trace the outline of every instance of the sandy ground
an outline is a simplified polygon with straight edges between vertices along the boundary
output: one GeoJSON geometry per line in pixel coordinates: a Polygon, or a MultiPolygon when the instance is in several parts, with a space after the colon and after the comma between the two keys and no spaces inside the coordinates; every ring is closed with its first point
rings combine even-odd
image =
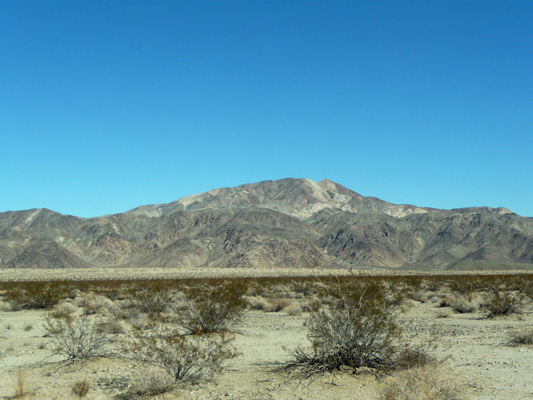
{"type": "MultiPolygon", "coordinates": [[[[247,310],[236,328],[235,346],[241,354],[225,364],[225,371],[213,380],[178,384],[172,392],[156,398],[209,400],[222,399],[258,400],[263,399],[332,399],[381,399],[384,388],[395,378],[386,376],[379,379],[367,374],[357,375],[344,373],[323,376],[313,381],[301,381],[282,367],[291,360],[291,351],[298,346],[307,346],[306,331],[302,325],[308,314],[290,315],[285,312],[267,312],[263,310],[247,310]]],[[[465,383],[464,399],[503,400],[533,399],[533,346],[509,346],[507,342],[512,333],[526,328],[533,329],[533,310],[529,306],[522,315],[489,319],[481,312],[463,314],[451,313],[443,318],[443,310],[436,300],[423,302],[408,300],[401,318],[406,341],[425,345],[444,367],[443,372],[465,383]]],[[[149,376],[157,376],[157,371],[148,371],[130,360],[122,358],[96,358],[84,363],[66,364],[62,357],[52,353],[52,338],[46,337],[43,325],[45,311],[26,310],[10,311],[7,304],[0,304],[0,399],[14,398],[18,375],[21,370],[29,399],[75,399],[70,390],[76,380],[87,378],[91,384],[91,390],[85,398],[95,400],[116,398],[132,384],[149,376]]]]}
{"type": "Polygon", "coordinates": [[[203,268],[186,269],[166,268],[80,268],[62,269],[43,269],[25,268],[23,269],[0,269],[0,282],[29,281],[52,281],[56,280],[73,281],[103,280],[166,279],[192,279],[217,278],[230,278],[243,277],[247,278],[270,277],[305,277],[328,276],[371,276],[412,275],[480,275],[487,274],[494,275],[533,274],[533,271],[513,270],[495,271],[497,270],[483,271],[402,270],[385,268],[381,269],[332,269],[318,268],[314,269],[306,268],[299,269],[293,268],[274,268],[270,269],[244,268],[227,269],[203,268]]]}

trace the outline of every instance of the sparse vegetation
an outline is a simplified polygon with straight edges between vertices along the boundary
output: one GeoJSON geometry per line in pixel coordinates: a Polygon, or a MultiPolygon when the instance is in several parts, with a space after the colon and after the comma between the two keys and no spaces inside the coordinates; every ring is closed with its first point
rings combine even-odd
{"type": "Polygon", "coordinates": [[[17,377],[15,385],[15,398],[21,398],[25,397],[28,393],[28,392],[25,375],[22,371],[17,372],[17,377]]]}
{"type": "Polygon", "coordinates": [[[184,334],[182,329],[159,319],[151,318],[148,324],[148,329],[134,328],[132,341],[127,344],[125,350],[135,359],[161,368],[174,380],[190,379],[194,380],[207,375],[211,375],[221,370],[224,361],[235,356],[236,352],[231,346],[232,336],[226,333],[218,334],[212,334],[192,335],[184,334]]]}
{"type": "Polygon", "coordinates": [[[86,378],[79,379],[75,382],[72,388],[72,394],[79,398],[83,398],[86,397],[90,390],[91,386],[89,379],[85,377],[86,378]]]}
{"type": "Polygon", "coordinates": [[[518,291],[510,290],[506,288],[494,287],[487,292],[484,297],[483,308],[488,312],[487,317],[492,318],[504,315],[509,315],[514,313],[518,314],[521,313],[521,305],[526,297],[526,293],[522,291],[518,291]]]}
{"type": "Polygon", "coordinates": [[[305,324],[309,332],[308,337],[312,345],[312,350],[308,351],[298,348],[294,353],[295,361],[293,365],[301,367],[305,372],[306,376],[338,370],[342,367],[349,367],[355,369],[362,367],[366,367],[381,371],[391,369],[394,364],[394,342],[398,335],[397,316],[397,309],[395,305],[386,300],[383,286],[378,283],[372,282],[367,285],[361,285],[352,280],[346,284],[339,283],[338,287],[326,291],[322,294],[326,302],[318,311],[312,312],[305,324]]]}
{"type": "Polygon", "coordinates": [[[533,345],[533,329],[527,329],[512,333],[508,343],[510,345],[533,345]]]}
{"type": "MultiPolygon", "coordinates": [[[[433,352],[417,347],[430,330],[426,321],[404,326],[405,321],[418,321],[422,308],[437,318],[450,318],[451,322],[433,320],[439,335],[450,333],[444,326],[467,320],[472,325],[484,311],[491,317],[525,311],[522,317],[507,319],[517,329],[505,340],[511,346],[532,346],[533,335],[529,327],[531,277],[473,276],[465,284],[453,283],[462,278],[449,275],[444,277],[365,277],[288,279],[284,278],[136,281],[120,281],[62,284],[61,295],[51,311],[20,312],[28,316],[47,314],[45,325],[46,336],[24,335],[15,345],[11,338],[21,331],[37,330],[32,319],[18,320],[16,314],[3,321],[3,334],[9,341],[3,345],[1,354],[15,357],[49,348],[69,361],[84,360],[93,356],[126,355],[123,360],[137,376],[106,377],[112,384],[103,386],[98,374],[85,382],[73,379],[62,388],[58,398],[92,398],[99,395],[92,392],[114,387],[113,398],[125,400],[164,397],[166,392],[179,392],[190,384],[177,382],[216,377],[237,353],[241,334],[246,336],[250,321],[267,321],[269,327],[275,320],[281,336],[304,320],[310,346],[294,349],[292,366],[296,367],[297,377],[317,377],[324,373],[345,374],[377,374],[388,383],[383,400],[456,399],[455,387],[462,387],[456,376],[434,359],[433,352]],[[250,312],[243,321],[243,330],[234,327],[246,309],[283,313],[266,315],[250,312]],[[494,304],[512,307],[502,313],[489,310],[494,304]],[[476,317],[464,319],[456,313],[477,312],[476,317]],[[446,375],[431,374],[432,369],[446,375]],[[440,302],[445,308],[436,310],[440,302]],[[399,335],[407,327],[404,337],[399,335]],[[6,321],[17,321],[12,326],[6,321]],[[237,332],[237,343],[232,332],[237,332]]],[[[38,289],[28,284],[0,284],[0,297],[19,285],[26,294],[42,292],[58,285],[37,283],[38,289]]],[[[10,300],[11,309],[25,310],[32,308],[10,300]]],[[[22,376],[22,396],[28,396],[26,381],[22,376]]],[[[15,378],[8,391],[14,394],[15,378]]],[[[115,363],[108,359],[93,362],[115,363]]],[[[41,357],[50,352],[34,352],[41,357]]]]}
{"type": "Polygon", "coordinates": [[[68,296],[70,292],[68,287],[65,283],[59,282],[23,282],[25,283],[4,284],[5,291],[4,295],[4,299],[8,301],[14,311],[24,309],[48,309],[52,307],[68,296]]]}
{"type": "Polygon", "coordinates": [[[207,284],[201,285],[195,285],[185,289],[186,300],[182,306],[175,310],[176,314],[173,322],[190,334],[199,334],[222,333],[227,331],[229,325],[239,319],[246,306],[246,302],[244,296],[246,292],[246,285],[241,282],[236,282],[224,281],[212,286],[207,284]]]}
{"type": "Polygon", "coordinates": [[[168,375],[146,373],[136,377],[136,378],[129,386],[125,392],[117,394],[114,398],[116,400],[136,400],[147,399],[170,392],[172,391],[175,381],[171,379],[168,375]]]}
{"type": "Polygon", "coordinates": [[[86,314],[78,315],[74,315],[60,310],[55,312],[51,312],[46,316],[44,328],[47,334],[52,337],[56,345],[55,352],[66,356],[68,360],[73,361],[86,359],[103,354],[104,346],[108,341],[106,334],[97,328],[97,322],[86,314]]]}
{"type": "Polygon", "coordinates": [[[438,365],[433,364],[429,364],[424,366],[408,369],[399,372],[389,379],[385,387],[381,396],[382,400],[464,400],[468,397],[465,385],[456,374],[438,365]]]}

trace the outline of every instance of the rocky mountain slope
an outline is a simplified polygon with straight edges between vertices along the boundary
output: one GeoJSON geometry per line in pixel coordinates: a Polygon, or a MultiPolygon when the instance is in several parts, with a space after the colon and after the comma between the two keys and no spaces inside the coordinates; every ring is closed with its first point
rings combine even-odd
{"type": "Polygon", "coordinates": [[[429,209],[408,205],[397,205],[372,197],[365,197],[329,180],[316,182],[306,179],[284,179],[215,190],[186,197],[168,204],[142,206],[125,213],[86,219],[60,214],[44,209],[0,213],[0,267],[7,268],[21,267],[60,268],[97,266],[122,267],[342,267],[396,267],[433,269],[454,268],[533,268],[533,218],[523,218],[503,208],[470,208],[450,210],[429,209]]]}

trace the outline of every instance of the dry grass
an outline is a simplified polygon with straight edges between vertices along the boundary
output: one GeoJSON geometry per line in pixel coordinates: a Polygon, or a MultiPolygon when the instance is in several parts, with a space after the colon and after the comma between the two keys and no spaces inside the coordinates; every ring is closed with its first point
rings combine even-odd
{"type": "Polygon", "coordinates": [[[461,313],[473,313],[479,309],[479,305],[473,301],[473,296],[468,296],[460,294],[458,295],[452,295],[449,300],[449,304],[450,308],[456,312],[461,313]]]}
{"type": "Polygon", "coordinates": [[[90,390],[91,386],[89,379],[85,377],[85,378],[80,379],[75,382],[72,388],[72,394],[79,398],[83,398],[86,397],[90,390]]]}
{"type": "Polygon", "coordinates": [[[510,345],[516,346],[519,345],[533,345],[533,330],[531,329],[526,329],[528,330],[517,331],[519,332],[512,333],[508,343],[510,345]]]}
{"type": "Polygon", "coordinates": [[[292,305],[292,303],[290,299],[286,298],[275,298],[270,301],[265,309],[268,312],[279,312],[283,310],[292,305]]]}
{"type": "Polygon", "coordinates": [[[390,377],[381,396],[382,400],[463,400],[467,399],[466,387],[459,377],[449,370],[435,364],[428,364],[428,365],[401,371],[390,377]]]}
{"type": "Polygon", "coordinates": [[[27,385],[25,375],[22,371],[18,371],[17,378],[15,384],[15,398],[22,398],[29,394],[28,393],[27,385]]]}
{"type": "MultiPolygon", "coordinates": [[[[171,392],[174,388],[174,381],[168,375],[155,374],[151,371],[146,371],[141,375],[137,376],[126,391],[119,394],[114,397],[115,400],[134,400],[149,399],[158,396],[163,396],[167,393],[171,392]]],[[[163,397],[164,400],[167,397],[163,397]]]]}

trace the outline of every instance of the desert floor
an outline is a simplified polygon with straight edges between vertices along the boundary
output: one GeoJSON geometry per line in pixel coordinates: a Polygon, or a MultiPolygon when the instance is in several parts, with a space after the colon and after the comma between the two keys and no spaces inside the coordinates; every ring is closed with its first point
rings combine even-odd
{"type": "MultiPolygon", "coordinates": [[[[533,328],[533,315],[531,305],[526,306],[521,314],[488,319],[482,309],[467,313],[458,313],[439,304],[443,293],[427,292],[406,301],[400,316],[405,342],[424,348],[439,361],[433,370],[438,379],[464,385],[461,398],[501,400],[533,399],[533,346],[512,346],[507,343],[514,333],[533,328]]],[[[183,382],[176,385],[172,391],[152,398],[169,399],[200,399],[204,400],[227,399],[383,399],[384,390],[400,378],[394,374],[377,377],[368,373],[355,374],[343,372],[321,376],[313,380],[301,380],[296,372],[282,368],[292,360],[291,352],[299,346],[305,347],[309,345],[303,324],[309,314],[288,307],[278,312],[256,309],[246,310],[241,321],[232,328],[235,333],[235,346],[241,355],[226,362],[224,372],[209,380],[201,380],[197,383],[183,382]]],[[[87,378],[91,387],[86,399],[120,399],[130,386],[147,379],[164,379],[164,373],[156,369],[151,370],[127,358],[119,357],[94,358],[86,362],[66,363],[63,357],[53,353],[52,339],[46,336],[43,324],[46,311],[38,310],[11,311],[8,304],[4,302],[0,306],[0,399],[15,399],[16,387],[21,378],[24,382],[27,399],[75,399],[71,389],[76,381],[87,378]]],[[[68,299],[77,308],[80,304],[79,299],[68,299]]],[[[301,296],[293,299],[294,303],[307,301],[301,296]]]]}

